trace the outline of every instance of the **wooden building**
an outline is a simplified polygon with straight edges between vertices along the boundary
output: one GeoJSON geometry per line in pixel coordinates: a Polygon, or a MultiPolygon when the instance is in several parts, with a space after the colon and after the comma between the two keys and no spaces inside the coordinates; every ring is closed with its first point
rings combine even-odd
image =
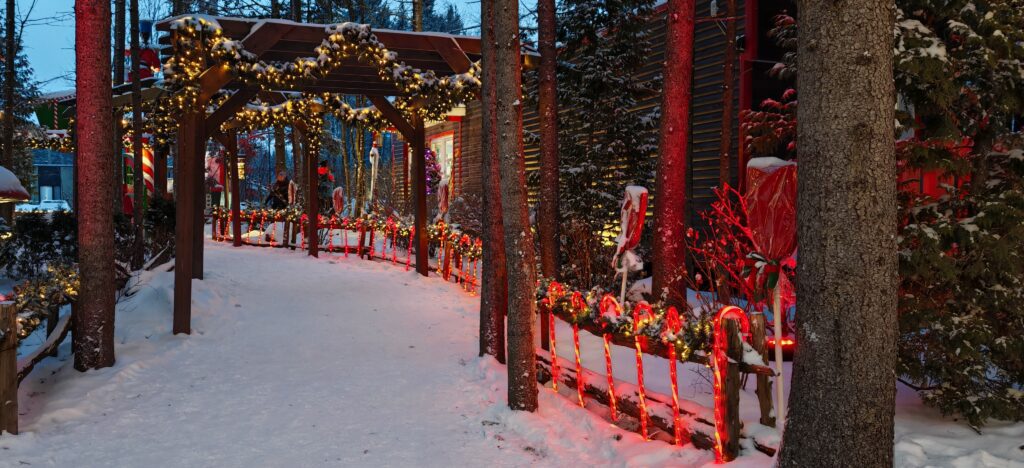
{"type": "MultiPolygon", "coordinates": [[[[714,198],[713,188],[719,184],[720,176],[719,156],[722,121],[723,70],[727,40],[725,33],[725,3],[701,0],[696,5],[695,18],[693,80],[691,115],[690,153],[687,184],[689,217],[694,225],[702,225],[700,213],[708,209],[714,198]],[[712,7],[717,11],[717,16],[712,16],[712,7]]],[[[768,72],[781,58],[783,53],[767,35],[775,16],[783,12],[795,13],[795,3],[788,0],[737,0],[737,48],[733,88],[732,139],[729,179],[733,186],[742,187],[745,164],[749,158],[740,146],[739,115],[742,109],[757,109],[759,103],[768,98],[779,98],[784,90],[791,85],[768,76],[768,72]]],[[[464,116],[427,128],[427,139],[440,138],[454,131],[455,161],[455,192],[473,199],[481,194],[480,145],[481,141],[479,101],[467,106],[464,116]]],[[[649,23],[652,51],[638,78],[647,81],[660,79],[664,57],[666,16],[666,4],[662,3],[655,8],[655,14],[649,23]]],[[[539,170],[538,121],[537,109],[526,107],[524,113],[525,160],[528,174],[539,170]]],[[[639,103],[633,111],[646,111],[660,106],[661,95],[657,94],[639,103]]],[[[536,201],[537,186],[530,186],[531,203],[536,201]]],[[[653,177],[646,185],[653,189],[653,177]]],[[[657,201],[654,196],[649,211],[657,201]]]]}

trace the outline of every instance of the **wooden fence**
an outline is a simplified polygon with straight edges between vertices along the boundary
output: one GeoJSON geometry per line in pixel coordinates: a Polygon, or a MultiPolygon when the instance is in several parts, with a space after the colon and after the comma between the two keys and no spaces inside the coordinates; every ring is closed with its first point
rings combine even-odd
{"type": "Polygon", "coordinates": [[[18,386],[39,362],[49,356],[56,356],[57,350],[69,333],[72,313],[59,318],[59,306],[55,306],[47,311],[47,338],[36,350],[20,359],[17,358],[18,338],[17,308],[14,302],[0,302],[0,432],[18,434],[18,386]]]}

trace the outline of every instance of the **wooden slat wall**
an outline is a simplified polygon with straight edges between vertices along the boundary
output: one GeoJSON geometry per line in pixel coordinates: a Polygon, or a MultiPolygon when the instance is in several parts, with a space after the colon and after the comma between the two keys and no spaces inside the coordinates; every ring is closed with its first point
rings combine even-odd
{"type": "MultiPolygon", "coordinates": [[[[688,207],[692,226],[702,226],[701,212],[708,209],[714,198],[713,189],[719,182],[719,142],[721,129],[722,69],[726,40],[724,22],[704,22],[695,25],[694,44],[694,70],[691,132],[688,183],[688,207]]],[[[660,79],[663,67],[665,40],[665,13],[662,7],[650,24],[652,51],[649,59],[638,75],[639,79],[647,81],[660,79]]],[[[526,167],[528,174],[539,169],[538,161],[539,149],[536,136],[539,129],[538,117],[535,108],[524,108],[524,130],[526,167]]],[[[733,126],[732,167],[730,173],[730,183],[735,185],[737,180],[737,159],[738,109],[734,110],[733,126]]],[[[660,94],[641,101],[633,111],[644,111],[660,106],[660,94]]],[[[696,19],[710,17],[710,3],[702,0],[696,4],[696,19]]],[[[737,54],[733,105],[737,109],[739,92],[739,66],[737,54]]],[[[530,190],[530,202],[536,202],[537,187],[531,183],[530,190]]],[[[740,34],[744,29],[743,17],[737,20],[737,30],[740,34]]],[[[743,0],[738,0],[737,10],[743,12],[743,0]]],[[[719,1],[720,16],[725,8],[724,2],[719,1]]],[[[653,178],[648,183],[648,187],[653,189],[654,183],[653,178]]],[[[659,156],[655,152],[649,156],[655,159],[659,156]]],[[[651,205],[656,202],[652,195],[651,205]]],[[[560,113],[569,111],[561,108],[560,113]]]]}

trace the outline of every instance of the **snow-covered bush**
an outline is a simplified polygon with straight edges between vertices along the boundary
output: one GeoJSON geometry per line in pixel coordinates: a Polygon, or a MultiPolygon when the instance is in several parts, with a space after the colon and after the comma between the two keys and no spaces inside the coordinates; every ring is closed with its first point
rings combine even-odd
{"type": "Polygon", "coordinates": [[[989,184],[981,191],[948,188],[948,194],[937,200],[902,192],[903,213],[899,239],[901,284],[900,299],[900,373],[920,389],[925,401],[939,407],[943,412],[963,415],[974,426],[990,418],[1024,420],[1024,156],[1017,150],[1011,153],[990,154],[989,184]]]}

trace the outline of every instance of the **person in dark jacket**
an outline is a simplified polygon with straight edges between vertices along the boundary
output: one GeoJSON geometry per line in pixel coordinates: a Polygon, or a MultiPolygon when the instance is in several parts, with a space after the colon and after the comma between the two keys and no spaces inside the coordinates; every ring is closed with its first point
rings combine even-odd
{"type": "Polygon", "coordinates": [[[265,203],[270,209],[283,209],[287,207],[288,203],[289,180],[285,171],[280,171],[277,175],[277,179],[271,187],[270,192],[265,203]]]}

